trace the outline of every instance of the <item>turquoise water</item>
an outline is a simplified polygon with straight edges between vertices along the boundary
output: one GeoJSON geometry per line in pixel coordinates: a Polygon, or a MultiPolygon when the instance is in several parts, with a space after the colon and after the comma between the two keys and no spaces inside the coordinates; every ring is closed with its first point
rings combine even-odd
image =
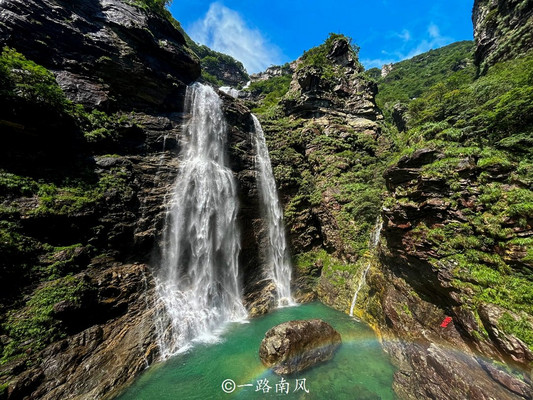
{"type": "Polygon", "coordinates": [[[150,367],[116,400],[152,400],[269,399],[347,399],[351,400],[396,399],[392,387],[394,369],[370,328],[348,316],[319,303],[313,303],[282,309],[244,324],[231,324],[223,335],[220,344],[198,345],[188,352],[174,357],[163,363],[150,367]],[[281,378],[262,366],[258,354],[258,349],[266,331],[279,323],[295,319],[304,319],[319,318],[329,323],[341,334],[343,343],[331,361],[299,373],[294,376],[284,377],[286,384],[282,383],[281,378]],[[256,391],[259,381],[267,379],[269,389],[256,391]],[[226,390],[231,393],[224,392],[222,386],[225,380],[226,390]]]}

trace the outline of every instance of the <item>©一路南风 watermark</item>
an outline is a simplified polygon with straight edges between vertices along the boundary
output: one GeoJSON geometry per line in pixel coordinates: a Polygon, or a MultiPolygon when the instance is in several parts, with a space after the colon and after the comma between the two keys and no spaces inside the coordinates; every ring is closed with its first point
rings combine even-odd
{"type": "MultiPolygon", "coordinates": [[[[280,381],[273,386],[269,385],[271,384],[268,379],[260,379],[255,382],[255,392],[272,393],[290,394],[290,392],[294,392],[302,391],[308,393],[310,393],[306,386],[306,378],[299,379],[295,379],[294,382],[293,390],[291,391],[291,387],[290,382],[286,380],[282,377],[280,381]]],[[[235,381],[231,379],[227,379],[222,382],[221,387],[224,392],[229,394],[234,392],[238,388],[254,388],[254,384],[251,383],[247,384],[237,385],[235,381]]]]}

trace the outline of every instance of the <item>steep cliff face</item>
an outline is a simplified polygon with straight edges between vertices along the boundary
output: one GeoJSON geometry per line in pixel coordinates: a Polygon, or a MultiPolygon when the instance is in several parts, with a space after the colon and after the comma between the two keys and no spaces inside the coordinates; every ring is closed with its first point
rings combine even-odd
{"type": "MultiPolygon", "coordinates": [[[[518,399],[531,397],[531,373],[533,318],[531,303],[532,260],[531,179],[531,129],[531,54],[526,54],[528,46],[518,41],[516,48],[508,41],[515,35],[529,35],[529,17],[520,19],[517,12],[530,12],[526,2],[511,5],[498,1],[498,12],[515,12],[510,31],[490,30],[489,49],[479,42],[480,36],[476,32],[478,61],[484,75],[477,79],[466,69],[456,71],[442,82],[423,90],[418,98],[409,103],[407,132],[398,134],[398,153],[384,173],[388,193],[384,201],[382,241],[379,251],[380,266],[368,274],[369,292],[362,307],[384,335],[384,344],[399,368],[395,378],[395,390],[403,398],[487,398],[518,399]]],[[[475,2],[474,19],[479,18],[475,8],[490,7],[491,2],[475,2]]],[[[392,94],[392,87],[387,87],[385,91],[392,94]]]]}
{"type": "Polygon", "coordinates": [[[486,72],[487,68],[497,62],[512,59],[525,54],[533,47],[533,4],[527,0],[475,0],[473,10],[472,20],[474,25],[474,35],[476,47],[475,56],[475,61],[482,73],[486,72]]]}
{"type": "Polygon", "coordinates": [[[32,60],[54,72],[61,87],[70,99],[79,103],[102,109],[127,109],[133,107],[172,107],[180,102],[184,84],[194,80],[201,74],[198,60],[185,44],[185,39],[167,19],[127,2],[110,0],[68,1],[53,0],[41,1],[21,1],[11,0],[2,3],[0,18],[0,40],[2,44],[12,47],[32,60]]]}
{"type": "Polygon", "coordinates": [[[381,158],[387,146],[378,122],[382,117],[374,102],[377,86],[364,76],[355,51],[347,38],[341,35],[332,35],[324,44],[306,53],[295,63],[291,82],[286,93],[282,92],[283,76],[270,77],[265,84],[256,86],[269,90],[262,106],[258,108],[269,146],[274,170],[285,212],[285,219],[294,259],[295,288],[299,300],[317,298],[341,310],[348,311],[353,294],[368,245],[368,238],[379,213],[379,198],[383,182],[380,176],[381,158]],[[279,103],[273,103],[276,93],[283,93],[279,103]]]}
{"type": "Polygon", "coordinates": [[[404,125],[399,132],[388,112],[385,123],[374,104],[375,86],[359,70],[353,52],[334,51],[347,47],[342,38],[334,37],[298,61],[290,87],[277,106],[258,106],[268,138],[280,192],[285,202],[285,216],[295,260],[295,287],[300,299],[317,298],[347,313],[363,269],[370,265],[366,284],[359,294],[355,311],[369,321],[383,335],[385,347],[398,367],[394,387],[401,398],[494,398],[511,399],[529,398],[532,336],[531,281],[531,117],[530,56],[498,64],[484,76],[476,80],[470,56],[471,43],[464,42],[408,60],[399,67],[408,82],[380,80],[387,101],[410,103],[403,108],[404,125]],[[384,223],[376,260],[368,253],[370,232],[379,213],[384,223]],[[436,73],[436,80],[422,81],[419,76],[436,73]]]}
{"type": "MultiPolygon", "coordinates": [[[[530,324],[531,315],[520,306],[529,280],[520,281],[517,272],[529,264],[524,258],[524,248],[513,244],[516,237],[531,237],[531,225],[520,226],[516,220],[508,219],[504,224],[508,232],[494,248],[490,244],[491,235],[475,223],[477,217],[487,220],[494,210],[483,203],[483,186],[477,179],[481,171],[472,158],[458,160],[455,170],[459,175],[459,185],[450,187],[450,180],[435,176],[428,172],[428,167],[446,158],[444,154],[432,149],[419,149],[384,172],[388,189],[393,193],[394,203],[388,201],[383,211],[384,224],[383,233],[384,241],[381,251],[382,269],[371,274],[368,282],[381,304],[382,309],[370,308],[380,321],[382,333],[390,338],[399,337],[400,341],[385,341],[385,346],[397,362],[399,369],[395,383],[396,391],[404,398],[459,398],[467,393],[467,398],[484,398],[489,395],[504,399],[529,398],[531,389],[528,373],[533,354],[529,346],[504,326],[504,314],[515,324],[530,324]],[[495,360],[518,367],[517,372],[511,374],[486,359],[495,360]],[[494,262],[517,270],[504,272],[493,272],[494,262]],[[510,297],[503,303],[493,291],[510,297]],[[513,280],[514,290],[507,286],[513,280]],[[449,317],[449,324],[441,325],[449,317]]],[[[501,195],[507,197],[519,188],[509,185],[501,195]]],[[[503,180],[506,173],[500,169],[497,174],[503,180]]]]}
{"type": "MultiPolygon", "coordinates": [[[[5,48],[0,57],[0,128],[4,137],[0,152],[0,227],[2,259],[0,266],[1,333],[0,398],[79,399],[109,397],[158,357],[153,321],[153,268],[157,267],[156,241],[164,224],[167,198],[177,173],[181,126],[189,116],[183,115],[183,101],[186,85],[200,76],[199,62],[171,21],[152,10],[122,1],[30,2],[13,0],[0,4],[0,40],[5,48]]],[[[229,127],[229,149],[231,163],[239,182],[243,242],[241,260],[246,276],[253,280],[259,245],[256,228],[261,225],[255,180],[254,149],[250,135],[252,123],[248,109],[222,94],[229,127]]]]}

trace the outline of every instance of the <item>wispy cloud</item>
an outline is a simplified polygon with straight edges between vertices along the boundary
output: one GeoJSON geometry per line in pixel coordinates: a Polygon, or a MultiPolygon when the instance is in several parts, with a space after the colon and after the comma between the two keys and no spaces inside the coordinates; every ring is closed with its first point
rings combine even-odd
{"type": "Polygon", "coordinates": [[[394,51],[382,51],[383,57],[374,59],[362,59],[361,61],[366,68],[380,67],[385,64],[394,63],[411,58],[417,55],[453,42],[452,38],[441,35],[439,27],[435,23],[430,23],[423,34],[416,37],[408,30],[404,29],[400,32],[393,32],[388,37],[400,39],[401,42],[394,51]]]}
{"type": "Polygon", "coordinates": [[[441,37],[439,28],[438,27],[438,26],[433,23],[431,23],[428,27],[428,32],[430,37],[436,39],[441,37]]]}
{"type": "Polygon", "coordinates": [[[407,54],[405,58],[410,58],[427,51],[437,48],[441,47],[453,41],[452,39],[441,35],[439,28],[436,24],[432,23],[427,27],[427,32],[428,38],[425,38],[418,43],[416,47],[412,48],[407,54]]]}
{"type": "Polygon", "coordinates": [[[362,59],[360,60],[363,65],[364,65],[366,69],[375,68],[373,67],[380,68],[386,64],[394,63],[398,61],[397,59],[389,58],[378,58],[374,59],[362,59]]]}
{"type": "Polygon", "coordinates": [[[405,42],[409,41],[411,38],[411,34],[409,30],[405,29],[404,29],[399,33],[395,32],[393,35],[401,39],[405,42]]]}
{"type": "Polygon", "coordinates": [[[261,71],[273,64],[279,64],[281,59],[281,52],[276,46],[268,42],[263,36],[259,30],[248,27],[239,13],[217,2],[211,4],[209,9],[204,18],[195,22],[188,31],[194,40],[215,50],[232,56],[243,63],[249,73],[253,73],[261,71]]]}

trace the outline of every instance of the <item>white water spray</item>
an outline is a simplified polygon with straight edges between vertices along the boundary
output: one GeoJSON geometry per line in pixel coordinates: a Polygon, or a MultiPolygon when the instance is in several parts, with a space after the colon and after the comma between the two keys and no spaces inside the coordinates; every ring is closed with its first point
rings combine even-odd
{"type": "MultiPolygon", "coordinates": [[[[370,260],[365,267],[362,273],[357,287],[352,300],[349,316],[353,317],[353,314],[359,292],[366,283],[366,277],[371,266],[370,260]]],[[[382,228],[383,222],[379,216],[376,223],[374,228],[371,233],[369,250],[372,251],[378,246],[382,228]]]]}
{"type": "Polygon", "coordinates": [[[162,246],[161,267],[156,277],[156,288],[160,301],[157,314],[156,325],[162,359],[188,348],[192,341],[216,341],[218,332],[225,322],[245,319],[247,314],[242,302],[241,288],[238,279],[238,257],[240,250],[240,236],[236,220],[238,211],[237,192],[235,179],[228,165],[226,154],[226,125],[219,98],[212,88],[196,83],[187,89],[185,109],[191,116],[184,128],[185,143],[183,149],[184,156],[174,187],[171,204],[168,210],[162,246]]]}
{"type": "Polygon", "coordinates": [[[276,288],[277,296],[278,306],[292,305],[294,302],[291,295],[291,267],[283,219],[283,214],[277,192],[275,180],[273,174],[269,155],[263,131],[260,123],[256,116],[252,115],[255,133],[256,157],[256,165],[258,173],[258,183],[260,194],[261,204],[268,226],[268,233],[269,245],[267,251],[267,259],[268,265],[266,271],[266,278],[272,280],[276,288]]]}
{"type": "Polygon", "coordinates": [[[223,87],[219,87],[219,90],[236,99],[238,99],[241,95],[241,91],[231,87],[227,86],[221,86],[223,87]]]}

